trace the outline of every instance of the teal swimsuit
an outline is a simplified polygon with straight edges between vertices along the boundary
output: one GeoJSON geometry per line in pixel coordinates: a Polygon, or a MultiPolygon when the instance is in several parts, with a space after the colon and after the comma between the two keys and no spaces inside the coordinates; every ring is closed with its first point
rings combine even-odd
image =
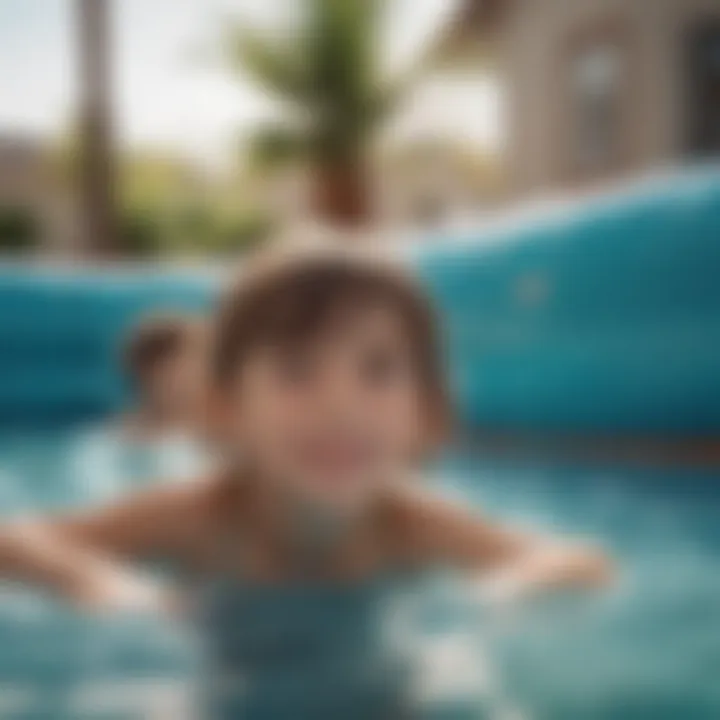
{"type": "Polygon", "coordinates": [[[392,598],[398,591],[398,581],[368,581],[361,585],[339,586],[326,584],[260,585],[234,579],[210,583],[202,590],[198,610],[198,628],[205,641],[205,676],[201,693],[202,716],[204,720],[394,720],[410,716],[407,664],[382,639],[383,614],[392,598]]]}

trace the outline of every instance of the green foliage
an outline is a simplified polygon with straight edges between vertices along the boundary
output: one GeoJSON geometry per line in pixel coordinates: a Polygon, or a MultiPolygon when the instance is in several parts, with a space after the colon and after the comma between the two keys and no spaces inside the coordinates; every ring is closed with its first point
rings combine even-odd
{"type": "Polygon", "coordinates": [[[18,207],[12,206],[8,207],[0,207],[0,252],[23,252],[36,248],[39,240],[39,231],[37,219],[31,211],[18,207]]]}
{"type": "Polygon", "coordinates": [[[249,149],[249,159],[251,167],[261,170],[273,170],[308,156],[308,145],[306,137],[300,132],[281,125],[268,125],[258,129],[250,138],[248,145],[249,149]]]}
{"type": "Polygon", "coordinates": [[[163,229],[161,219],[157,211],[147,208],[127,208],[122,211],[119,222],[119,231],[121,246],[126,254],[137,257],[145,257],[154,256],[160,253],[162,248],[163,229]]]}
{"type": "Polygon", "coordinates": [[[217,221],[211,209],[206,203],[196,200],[175,209],[169,220],[170,230],[169,235],[171,239],[167,248],[168,252],[179,251],[191,254],[202,248],[207,249],[216,232],[216,225],[217,221]]]}
{"type": "MultiPolygon", "coordinates": [[[[379,0],[303,0],[303,13],[299,27],[280,37],[263,37],[245,27],[232,29],[226,43],[232,64],[239,66],[267,91],[296,109],[298,121],[283,130],[278,127],[269,128],[269,136],[277,141],[284,137],[282,148],[302,150],[311,161],[332,162],[353,160],[362,154],[378,127],[396,107],[423,67],[421,62],[403,78],[387,79],[378,65],[378,42],[385,4],[379,0]]],[[[262,136],[255,141],[261,147],[267,147],[267,137],[262,136]]],[[[297,153],[287,153],[288,160],[297,157],[297,153]]],[[[270,153],[270,159],[275,160],[277,156],[270,153]]]]}
{"type": "Polygon", "coordinates": [[[268,239],[273,229],[272,220],[266,215],[256,212],[247,212],[230,217],[219,218],[214,228],[214,232],[207,238],[206,250],[215,255],[233,255],[251,250],[260,245],[268,239]]]}
{"type": "Polygon", "coordinates": [[[120,201],[123,205],[136,208],[141,207],[158,207],[179,202],[182,198],[194,195],[200,183],[193,168],[175,157],[151,151],[141,153],[137,152],[123,156],[118,163],[118,182],[120,201]]]}
{"type": "Polygon", "coordinates": [[[161,206],[126,208],[122,214],[120,223],[123,246],[129,255],[138,257],[167,256],[189,257],[199,255],[220,256],[241,253],[255,247],[266,240],[273,228],[271,220],[263,214],[247,211],[227,216],[221,210],[208,203],[196,200],[183,206],[168,209],[161,206]]]}

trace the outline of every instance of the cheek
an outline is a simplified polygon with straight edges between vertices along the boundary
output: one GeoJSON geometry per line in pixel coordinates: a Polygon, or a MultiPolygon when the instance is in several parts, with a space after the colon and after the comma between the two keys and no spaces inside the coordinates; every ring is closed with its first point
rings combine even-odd
{"type": "Polygon", "coordinates": [[[177,394],[178,397],[184,400],[194,399],[198,394],[199,389],[197,379],[193,376],[191,366],[185,365],[178,365],[174,370],[170,379],[171,391],[177,394]]]}
{"type": "Polygon", "coordinates": [[[207,384],[206,370],[201,357],[191,356],[184,364],[182,370],[182,377],[184,382],[187,386],[189,392],[199,395],[206,391],[206,382],[207,384]]]}
{"type": "Polygon", "coordinates": [[[374,428],[374,432],[379,441],[386,446],[391,446],[399,452],[416,450],[422,439],[423,431],[423,415],[421,403],[414,392],[401,392],[381,395],[377,396],[368,406],[367,414],[370,427],[374,428]]]}
{"type": "Polygon", "coordinates": [[[181,384],[176,377],[175,367],[171,365],[167,365],[158,370],[151,379],[150,384],[151,393],[155,399],[164,402],[170,402],[176,400],[178,392],[181,384]]]}
{"type": "Polygon", "coordinates": [[[185,397],[196,393],[198,386],[198,379],[194,372],[195,367],[188,359],[183,357],[167,364],[163,369],[161,385],[162,391],[166,396],[176,396],[185,397]]]}

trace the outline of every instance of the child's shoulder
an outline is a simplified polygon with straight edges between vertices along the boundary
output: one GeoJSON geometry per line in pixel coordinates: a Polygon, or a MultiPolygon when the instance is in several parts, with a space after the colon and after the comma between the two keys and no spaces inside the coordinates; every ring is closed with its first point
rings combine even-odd
{"type": "Polygon", "coordinates": [[[428,489],[423,486],[422,478],[410,477],[397,482],[387,494],[386,499],[386,506],[398,522],[414,525],[419,523],[466,514],[464,508],[464,504],[442,493],[428,489]]]}
{"type": "Polygon", "coordinates": [[[160,484],[157,488],[144,492],[145,502],[157,503],[158,508],[163,505],[173,512],[178,520],[189,526],[214,524],[223,518],[229,511],[233,511],[243,504],[242,493],[238,492],[234,486],[222,472],[212,472],[188,481],[160,484]]]}
{"type": "Polygon", "coordinates": [[[420,562],[435,556],[438,550],[450,536],[454,535],[464,527],[475,526],[482,521],[476,514],[467,510],[463,505],[435,492],[430,491],[418,486],[418,481],[414,479],[409,482],[399,483],[388,496],[385,506],[386,526],[389,530],[395,550],[403,557],[420,562]]]}
{"type": "Polygon", "coordinates": [[[90,520],[100,525],[115,526],[128,526],[131,530],[151,536],[174,538],[190,538],[204,532],[212,526],[220,504],[220,495],[223,485],[222,478],[218,475],[209,474],[193,480],[180,482],[158,482],[151,487],[133,492],[118,501],[90,514],[90,520]]]}

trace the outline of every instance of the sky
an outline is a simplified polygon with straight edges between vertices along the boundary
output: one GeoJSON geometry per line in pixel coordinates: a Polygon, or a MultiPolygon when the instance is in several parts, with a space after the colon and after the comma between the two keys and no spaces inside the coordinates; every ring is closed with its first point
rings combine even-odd
{"type": "MultiPolygon", "coordinates": [[[[271,27],[296,7],[299,0],[116,0],[112,5],[113,31],[113,91],[116,135],[123,146],[158,146],[210,164],[221,162],[235,151],[243,134],[276,111],[271,100],[247,79],[224,70],[211,51],[225,19],[231,14],[261,27],[271,27]]],[[[76,95],[73,0],[0,0],[0,134],[18,133],[56,137],[71,128],[76,95]]],[[[471,77],[430,77],[411,99],[406,109],[393,125],[393,132],[403,137],[460,136],[483,147],[494,147],[500,142],[500,99],[496,83],[485,75],[471,77]]],[[[390,11],[383,44],[389,69],[397,70],[413,60],[434,31],[454,9],[458,0],[388,0],[390,11]]]]}

